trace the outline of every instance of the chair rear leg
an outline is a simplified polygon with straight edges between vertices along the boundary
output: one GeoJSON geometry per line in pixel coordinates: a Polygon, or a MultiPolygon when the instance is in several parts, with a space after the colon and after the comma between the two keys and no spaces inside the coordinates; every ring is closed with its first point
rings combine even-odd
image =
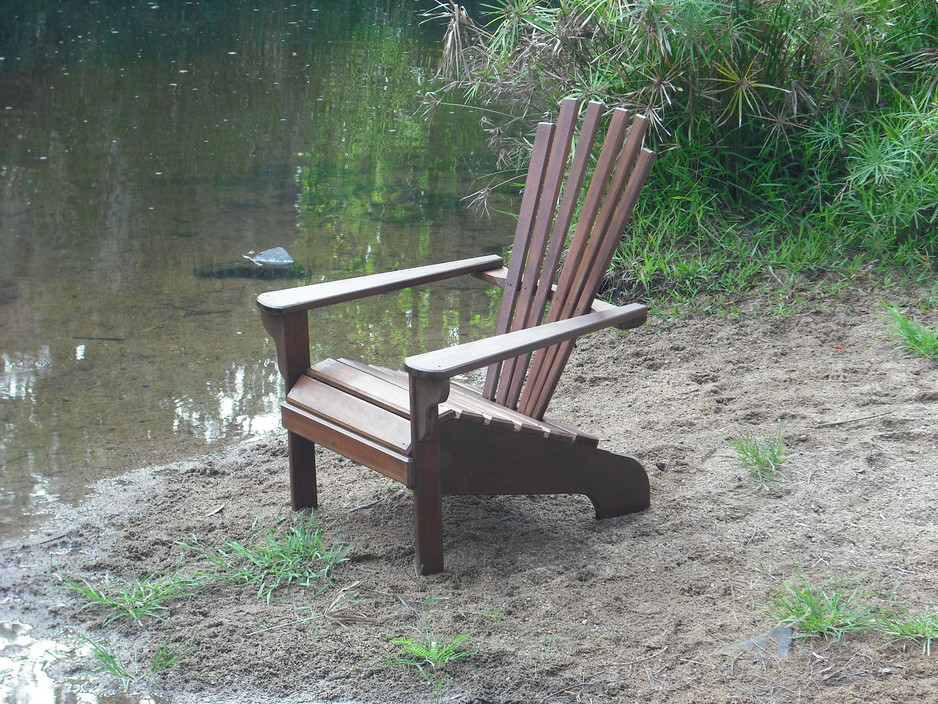
{"type": "Polygon", "coordinates": [[[315,458],[315,446],[313,442],[291,431],[288,434],[289,461],[291,489],[291,504],[294,511],[306,508],[314,508],[318,506],[315,458]]]}

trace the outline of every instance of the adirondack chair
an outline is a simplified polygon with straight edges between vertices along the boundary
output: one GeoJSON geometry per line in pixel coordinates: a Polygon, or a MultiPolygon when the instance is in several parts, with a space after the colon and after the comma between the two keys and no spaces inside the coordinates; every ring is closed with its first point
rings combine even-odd
{"type": "Polygon", "coordinates": [[[575,153],[570,157],[580,105],[571,99],[562,102],[556,124],[542,123],[537,129],[508,269],[499,256],[487,256],[264,293],[257,300],[266,329],[276,343],[278,364],[287,388],[281,414],[288,437],[292,508],[317,507],[315,442],[408,486],[413,492],[417,568],[424,575],[443,570],[443,495],[586,494],[592,501],[598,519],[642,510],[649,505],[649,483],[644,469],[634,458],[599,449],[597,438],[543,418],[576,337],[607,327],[632,328],[646,322],[647,308],[637,304],[615,307],[594,298],[655,155],[641,146],[648,120],[636,116],[628,130],[629,112],[614,109],[588,188],[584,184],[604,106],[590,102],[584,110],[575,153]],[[341,359],[329,359],[310,366],[308,311],[319,307],[471,273],[505,289],[495,336],[407,358],[401,372],[341,359]],[[487,366],[486,382],[481,392],[452,378],[487,366]],[[565,258],[562,252],[572,229],[572,237],[565,258]]]}

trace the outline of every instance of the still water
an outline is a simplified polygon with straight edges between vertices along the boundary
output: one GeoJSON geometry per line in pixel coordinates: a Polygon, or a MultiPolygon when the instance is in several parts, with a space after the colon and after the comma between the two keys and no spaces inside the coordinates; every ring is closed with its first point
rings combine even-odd
{"type": "MultiPolygon", "coordinates": [[[[480,219],[459,202],[492,167],[476,116],[465,110],[442,110],[430,125],[421,114],[421,95],[431,89],[442,28],[421,22],[432,0],[334,1],[191,0],[113,1],[20,0],[0,3],[0,539],[24,536],[61,502],[78,502],[92,481],[145,465],[165,463],[279,427],[280,379],[253,301],[262,290],[503,251],[513,227],[505,218],[480,219]],[[242,256],[276,246],[285,246],[299,266],[282,278],[267,278],[242,256]]],[[[479,283],[468,279],[453,290],[408,291],[313,315],[313,356],[344,355],[398,366],[405,355],[481,335],[491,326],[494,302],[479,283]]]]}

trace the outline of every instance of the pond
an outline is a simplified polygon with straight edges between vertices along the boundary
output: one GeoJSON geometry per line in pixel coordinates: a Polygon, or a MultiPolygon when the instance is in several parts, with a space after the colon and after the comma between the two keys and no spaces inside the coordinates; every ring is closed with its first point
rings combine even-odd
{"type": "MultiPolygon", "coordinates": [[[[421,96],[431,89],[442,27],[422,22],[431,0],[380,0],[374,3],[165,0],[142,2],[23,0],[0,9],[0,539],[23,537],[62,502],[78,503],[93,481],[141,466],[163,464],[278,428],[282,385],[253,300],[264,290],[501,251],[509,242],[514,224],[505,215],[479,218],[460,201],[493,166],[476,115],[465,109],[442,109],[431,123],[422,114],[421,96]],[[266,272],[242,257],[276,246],[285,247],[297,263],[290,271],[266,272]]],[[[407,291],[318,313],[313,318],[313,356],[340,355],[398,366],[404,355],[483,335],[491,327],[495,301],[480,283],[467,278],[454,288],[407,291]]]]}

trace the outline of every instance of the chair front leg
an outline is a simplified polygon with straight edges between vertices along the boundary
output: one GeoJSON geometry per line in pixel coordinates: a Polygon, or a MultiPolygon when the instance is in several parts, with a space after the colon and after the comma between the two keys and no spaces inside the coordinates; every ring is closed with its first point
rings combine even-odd
{"type": "Polygon", "coordinates": [[[447,399],[450,381],[421,379],[410,376],[411,423],[412,441],[411,452],[414,462],[413,476],[411,481],[414,499],[415,541],[416,552],[415,561],[419,574],[424,575],[434,574],[443,570],[442,482],[441,477],[438,405],[447,399]]]}
{"type": "Polygon", "coordinates": [[[291,491],[291,505],[293,510],[298,510],[306,508],[316,508],[318,504],[315,458],[315,446],[313,442],[304,437],[289,430],[288,435],[289,463],[291,491]]]}

